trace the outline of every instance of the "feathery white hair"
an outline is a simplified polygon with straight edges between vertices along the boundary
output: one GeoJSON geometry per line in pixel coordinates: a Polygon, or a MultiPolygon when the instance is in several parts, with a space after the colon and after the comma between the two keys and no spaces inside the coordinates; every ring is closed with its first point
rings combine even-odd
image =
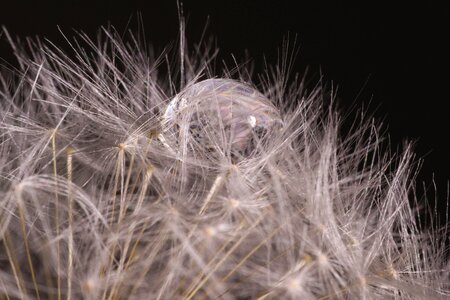
{"type": "Polygon", "coordinates": [[[220,77],[212,77],[208,65],[212,57],[207,50],[190,55],[183,51],[178,63],[166,53],[156,56],[149,52],[131,35],[127,44],[112,29],[105,29],[95,42],[83,34],[68,42],[73,52],[68,54],[51,43],[29,42],[29,48],[19,47],[7,33],[18,61],[17,69],[4,68],[0,81],[0,299],[413,299],[448,299],[450,292],[449,266],[446,246],[447,228],[421,229],[416,208],[411,207],[414,170],[410,145],[401,154],[392,154],[384,148],[378,125],[363,118],[347,134],[340,131],[341,120],[334,105],[324,105],[326,94],[319,85],[309,91],[299,79],[288,80],[281,67],[265,75],[256,86],[244,68],[226,72],[220,77]]]}

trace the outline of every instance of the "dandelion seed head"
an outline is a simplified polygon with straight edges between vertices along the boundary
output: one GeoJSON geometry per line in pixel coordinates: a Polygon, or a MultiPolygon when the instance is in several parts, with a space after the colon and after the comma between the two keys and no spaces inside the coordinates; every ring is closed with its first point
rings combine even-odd
{"type": "Polygon", "coordinates": [[[98,279],[92,277],[88,277],[83,280],[81,285],[83,293],[86,295],[90,295],[95,294],[98,288],[99,284],[98,279]]]}
{"type": "Polygon", "coordinates": [[[394,268],[392,264],[389,264],[388,269],[387,268],[388,275],[389,277],[397,280],[399,276],[397,271],[394,268]]]}
{"type": "Polygon", "coordinates": [[[349,135],[341,134],[338,115],[333,104],[323,112],[323,91],[320,85],[309,90],[299,78],[280,73],[256,74],[261,80],[252,84],[248,78],[235,81],[226,69],[222,78],[209,78],[204,52],[188,56],[189,51],[181,51],[183,67],[168,60],[171,76],[165,77],[158,69],[162,63],[141,50],[138,37],[131,48],[115,30],[105,29],[96,42],[80,34],[85,43],[73,43],[74,57],[43,42],[30,46],[32,51],[14,51],[21,65],[17,75],[18,85],[11,84],[0,74],[0,283],[0,298],[25,299],[253,299],[447,299],[450,295],[448,254],[448,227],[421,230],[409,198],[413,169],[409,147],[401,156],[384,152],[379,130],[363,120],[353,126],[349,135]],[[173,77],[184,76],[182,89],[175,94],[173,77]]]}
{"type": "Polygon", "coordinates": [[[18,182],[20,183],[15,184],[14,189],[16,193],[21,193],[23,189],[24,184],[22,182],[18,182]]]}
{"type": "Polygon", "coordinates": [[[289,292],[290,293],[294,295],[300,293],[298,292],[302,290],[302,281],[300,276],[294,276],[292,277],[287,279],[285,284],[286,288],[289,292]]]}
{"type": "Polygon", "coordinates": [[[119,150],[120,151],[125,151],[126,147],[127,149],[127,144],[123,143],[119,143],[117,146],[117,147],[119,150]]]}
{"type": "Polygon", "coordinates": [[[233,210],[234,209],[235,209],[240,206],[240,201],[235,198],[229,198],[228,200],[229,208],[233,210]]]}
{"type": "Polygon", "coordinates": [[[368,283],[367,280],[368,279],[364,276],[363,275],[359,275],[358,278],[358,282],[359,280],[360,285],[362,288],[366,288],[368,283]]]}
{"type": "Polygon", "coordinates": [[[329,265],[329,259],[327,255],[320,251],[316,254],[316,260],[318,265],[322,267],[325,267],[329,265]]]}
{"type": "Polygon", "coordinates": [[[203,231],[204,231],[204,234],[209,238],[210,238],[216,235],[217,231],[213,226],[206,226],[203,231]]]}

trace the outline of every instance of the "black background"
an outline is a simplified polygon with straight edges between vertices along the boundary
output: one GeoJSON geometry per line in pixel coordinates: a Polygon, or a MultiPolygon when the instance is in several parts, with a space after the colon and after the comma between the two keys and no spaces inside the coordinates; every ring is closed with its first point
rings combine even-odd
{"type": "MultiPolygon", "coordinates": [[[[338,1],[322,4],[298,1],[184,1],[183,5],[187,23],[187,38],[196,41],[208,22],[208,34],[215,36],[220,52],[219,57],[231,62],[231,54],[241,58],[248,52],[258,67],[262,65],[263,54],[270,63],[276,64],[277,52],[288,33],[291,37],[298,36],[299,54],[293,66],[293,71],[302,73],[308,65],[310,74],[323,74],[326,81],[338,86],[340,103],[344,109],[364,106],[369,108],[388,130],[393,148],[401,148],[403,140],[413,140],[418,158],[424,158],[423,166],[418,178],[418,185],[432,186],[433,177],[437,185],[440,208],[445,210],[450,166],[449,125],[450,115],[448,107],[450,96],[450,10],[431,1],[394,7],[380,5],[350,6],[338,1]]],[[[57,28],[58,24],[66,35],[71,35],[74,28],[94,36],[99,26],[109,22],[120,31],[126,29],[131,16],[131,29],[136,28],[137,12],[142,15],[147,40],[161,50],[167,43],[176,41],[179,27],[176,0],[154,1],[76,1],[61,0],[57,1],[9,1],[0,5],[0,24],[5,25],[12,35],[45,37],[61,45],[65,43],[57,28]]],[[[11,51],[2,37],[0,45],[0,57],[11,61],[11,51]]],[[[429,190],[428,195],[433,198],[436,194],[429,190]]]]}

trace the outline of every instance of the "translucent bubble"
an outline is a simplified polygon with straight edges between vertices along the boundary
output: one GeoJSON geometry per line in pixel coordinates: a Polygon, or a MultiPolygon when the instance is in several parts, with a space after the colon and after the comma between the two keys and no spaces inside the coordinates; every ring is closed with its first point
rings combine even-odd
{"type": "Polygon", "coordinates": [[[267,98],[255,89],[243,83],[228,79],[208,79],[187,87],[173,98],[168,105],[163,117],[164,138],[168,146],[177,152],[191,153],[201,155],[209,155],[213,154],[230,155],[234,157],[246,157],[254,152],[270,134],[274,134],[281,127],[282,121],[279,112],[267,98]]]}

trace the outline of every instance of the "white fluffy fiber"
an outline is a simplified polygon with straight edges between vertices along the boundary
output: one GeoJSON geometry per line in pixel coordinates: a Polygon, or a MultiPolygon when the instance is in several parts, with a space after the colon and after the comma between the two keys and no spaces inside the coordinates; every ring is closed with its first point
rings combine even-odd
{"type": "Polygon", "coordinates": [[[252,83],[245,66],[225,71],[220,78],[211,75],[210,62],[215,51],[201,50],[178,55],[169,51],[156,56],[130,35],[126,44],[113,30],[107,29],[95,41],[82,34],[66,39],[72,50],[66,53],[49,42],[29,41],[17,44],[6,32],[18,61],[17,68],[4,65],[0,83],[0,299],[449,299],[450,285],[446,227],[422,229],[413,190],[415,169],[410,146],[406,145],[402,153],[393,154],[388,151],[378,126],[366,117],[358,118],[350,132],[340,130],[342,121],[329,94],[319,86],[309,89],[295,77],[289,80],[283,65],[260,77],[259,84],[252,83]]]}

